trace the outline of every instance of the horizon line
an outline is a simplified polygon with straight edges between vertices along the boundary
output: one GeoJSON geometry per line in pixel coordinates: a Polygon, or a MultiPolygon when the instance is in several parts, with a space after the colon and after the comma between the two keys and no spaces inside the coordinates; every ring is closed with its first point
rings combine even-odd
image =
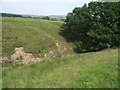
{"type": "Polygon", "coordinates": [[[25,15],[29,15],[33,16],[31,15],[36,16],[46,16],[55,15],[66,16],[68,15],[60,14],[36,14],[24,13],[18,13],[10,12],[6,12],[2,11],[2,13],[0,10],[0,14],[1,13],[14,14],[25,15]]]}

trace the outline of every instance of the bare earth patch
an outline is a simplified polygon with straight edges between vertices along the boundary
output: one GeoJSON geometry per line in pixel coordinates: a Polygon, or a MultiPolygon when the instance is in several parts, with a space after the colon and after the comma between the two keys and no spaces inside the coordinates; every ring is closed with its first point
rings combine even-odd
{"type": "Polygon", "coordinates": [[[41,61],[41,58],[37,57],[35,57],[30,53],[25,53],[23,47],[18,47],[20,48],[15,48],[15,52],[12,56],[11,54],[11,58],[15,63],[20,64],[27,64],[39,62],[41,61]]]}
{"type": "MultiPolygon", "coordinates": [[[[11,55],[11,61],[15,64],[30,64],[40,62],[46,59],[49,59],[51,57],[55,57],[57,55],[61,54],[67,50],[66,47],[59,42],[56,42],[55,45],[56,47],[52,50],[50,50],[42,56],[43,55],[38,54],[40,55],[37,57],[35,57],[32,53],[28,53],[24,52],[24,48],[22,47],[15,48],[15,53],[11,55]]],[[[9,59],[5,56],[3,57],[2,58],[3,63],[5,61],[9,61],[9,59]]]]}

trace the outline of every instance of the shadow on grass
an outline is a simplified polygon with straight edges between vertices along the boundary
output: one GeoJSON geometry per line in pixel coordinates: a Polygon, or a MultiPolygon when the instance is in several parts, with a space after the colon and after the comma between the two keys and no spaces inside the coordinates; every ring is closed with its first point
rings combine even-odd
{"type": "Polygon", "coordinates": [[[87,50],[88,51],[84,50],[86,51],[80,51],[75,44],[75,41],[74,40],[70,40],[65,34],[64,30],[62,30],[62,27],[59,33],[59,35],[63,37],[67,43],[72,43],[77,47],[73,48],[73,51],[77,54],[91,52],[95,52],[107,49],[109,48],[116,49],[118,47],[102,47],[100,48],[95,46],[98,44],[94,44],[88,45],[92,42],[88,42],[89,40],[83,37],[81,37],[85,39],[83,39],[84,45],[83,46],[87,45],[85,46],[90,48],[86,48],[87,50]],[[91,50],[91,48],[92,48],[92,49],[91,50]]]}
{"type": "MultiPolygon", "coordinates": [[[[68,38],[65,34],[64,31],[60,30],[59,35],[63,37],[67,43],[73,43],[74,45],[74,41],[69,39],[68,38]]],[[[74,50],[73,51],[77,54],[79,54],[79,52],[77,48],[76,47],[72,49],[74,50]]]]}

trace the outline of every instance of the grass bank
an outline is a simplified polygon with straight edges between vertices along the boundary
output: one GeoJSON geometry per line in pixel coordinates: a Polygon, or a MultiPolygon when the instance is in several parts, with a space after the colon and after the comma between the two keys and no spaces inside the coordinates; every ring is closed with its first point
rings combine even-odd
{"type": "Polygon", "coordinates": [[[2,85],[3,83],[3,88],[22,88],[22,87],[26,88],[30,87],[28,88],[113,88],[118,87],[118,50],[116,49],[109,49],[107,50],[100,51],[98,52],[94,52],[82,54],[72,54],[62,55],[58,57],[53,58],[37,64],[27,65],[24,66],[11,69],[3,70],[3,80],[2,85]]]}

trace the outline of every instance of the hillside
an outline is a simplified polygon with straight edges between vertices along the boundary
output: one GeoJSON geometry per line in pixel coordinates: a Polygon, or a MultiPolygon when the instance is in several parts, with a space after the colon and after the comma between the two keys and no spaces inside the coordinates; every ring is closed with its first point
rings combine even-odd
{"type": "Polygon", "coordinates": [[[2,46],[3,52],[3,56],[2,83],[2,87],[5,88],[117,88],[118,86],[118,54],[118,50],[116,49],[108,49],[100,51],[87,53],[82,53],[78,54],[74,52],[74,45],[70,43],[66,42],[66,40],[59,34],[60,32],[60,26],[65,22],[59,21],[50,21],[37,19],[23,18],[7,18],[7,17],[2,19],[2,36],[3,41],[2,46]],[[21,66],[17,66],[14,64],[17,64],[21,66]]]}
{"type": "Polygon", "coordinates": [[[36,64],[28,65],[21,67],[15,68],[8,70],[3,70],[3,83],[2,81],[3,88],[27,88],[117,88],[118,82],[117,78],[118,76],[118,70],[117,72],[118,65],[117,67],[118,61],[117,63],[118,56],[117,49],[113,50],[108,50],[97,52],[83,54],[77,55],[76,54],[62,55],[62,56],[47,60],[43,62],[36,64]]]}
{"type": "MultiPolygon", "coordinates": [[[[59,35],[60,25],[62,25],[63,22],[59,21],[53,21],[41,20],[22,18],[3,18],[2,20],[3,24],[2,22],[3,28],[2,26],[3,40],[3,45],[2,43],[3,51],[3,56],[6,58],[11,59],[12,55],[14,54],[16,50],[19,50],[19,53],[24,53],[24,52],[28,54],[32,54],[32,56],[40,58],[46,57],[47,58],[52,57],[59,54],[64,52],[70,49],[70,45],[66,43],[63,37],[59,35]],[[22,46],[22,50],[21,48],[22,46]]],[[[18,55],[18,58],[13,57],[15,58],[13,59],[19,59],[24,57],[24,55],[18,55]]],[[[31,56],[29,55],[28,55],[29,57],[31,56]]],[[[15,54],[14,56],[16,56],[15,54]]],[[[27,63],[29,63],[28,61],[27,63]]]]}

